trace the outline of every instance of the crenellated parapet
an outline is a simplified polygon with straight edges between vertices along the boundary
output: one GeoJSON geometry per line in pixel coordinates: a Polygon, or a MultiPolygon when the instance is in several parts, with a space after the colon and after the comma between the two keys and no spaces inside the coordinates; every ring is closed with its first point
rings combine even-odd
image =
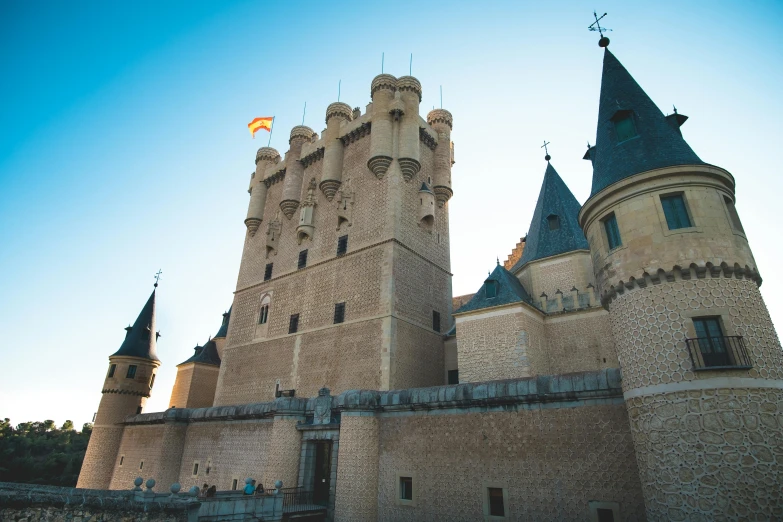
{"type": "Polygon", "coordinates": [[[453,127],[453,118],[450,112],[444,109],[434,109],[427,114],[427,122],[438,134],[438,143],[435,149],[434,190],[439,207],[441,207],[452,197],[453,193],[451,182],[451,169],[453,162],[453,149],[450,134],[453,127]]]}

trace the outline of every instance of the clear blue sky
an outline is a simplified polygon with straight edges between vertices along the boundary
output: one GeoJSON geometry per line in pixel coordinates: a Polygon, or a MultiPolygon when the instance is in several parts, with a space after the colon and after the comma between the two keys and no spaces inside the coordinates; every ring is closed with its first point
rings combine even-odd
{"type": "Polygon", "coordinates": [[[321,132],[326,105],[336,100],[338,81],[342,80],[342,101],[362,108],[368,103],[370,82],[380,71],[381,52],[385,52],[386,73],[405,75],[413,52],[413,73],[423,84],[422,114],[438,103],[438,87],[443,84],[443,106],[454,114],[455,167],[451,219],[453,287],[455,295],[474,292],[498,257],[505,258],[528,227],[545,168],[540,143],[550,140],[553,164],[582,203],[590,192],[591,164],[581,159],[588,140],[594,142],[602,56],[595,34],[586,31],[594,7],[607,12],[613,51],[665,113],[674,105],[690,118],[682,132],[702,160],[727,168],[737,179],[737,205],[765,282],[762,289],[774,321],[783,320],[783,278],[776,275],[776,263],[783,255],[777,222],[783,183],[778,155],[783,117],[783,4],[779,2],[528,2],[279,2],[243,1],[31,2],[10,0],[0,4],[0,329],[3,333],[0,414],[16,423],[31,420],[89,422],[98,404],[108,356],[116,350],[152,288],[154,271],[164,269],[158,304],[162,367],[147,412],[166,408],[177,365],[219,328],[221,314],[231,304],[244,236],[248,181],[257,147],[266,145],[266,133],[251,141],[246,125],[254,116],[277,116],[272,145],[284,153],[290,128],[301,121],[303,103],[307,102],[306,124],[321,132]]]}

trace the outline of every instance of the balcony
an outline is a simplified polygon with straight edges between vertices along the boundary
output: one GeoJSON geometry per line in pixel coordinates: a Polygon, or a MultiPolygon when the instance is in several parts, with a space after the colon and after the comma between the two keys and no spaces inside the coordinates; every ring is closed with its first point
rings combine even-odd
{"type": "Polygon", "coordinates": [[[689,352],[695,371],[734,369],[751,369],[752,365],[745,346],[742,336],[723,336],[719,337],[707,337],[686,339],[689,352]]]}

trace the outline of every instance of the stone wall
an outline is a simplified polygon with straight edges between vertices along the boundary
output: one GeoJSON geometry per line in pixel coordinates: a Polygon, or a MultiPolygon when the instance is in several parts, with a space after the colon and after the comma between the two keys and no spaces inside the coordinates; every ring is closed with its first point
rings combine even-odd
{"type": "Polygon", "coordinates": [[[549,362],[549,368],[539,373],[558,374],[620,367],[615,349],[609,315],[603,308],[594,308],[587,311],[547,316],[545,320],[545,332],[548,343],[547,353],[549,362]]]}
{"type": "Polygon", "coordinates": [[[196,408],[209,407],[213,405],[219,370],[218,366],[194,363],[188,363],[178,367],[177,374],[170,401],[169,407],[190,408],[196,408]]]}
{"type": "Polygon", "coordinates": [[[153,425],[126,426],[122,438],[116,457],[101,464],[110,468],[111,482],[108,489],[127,489],[133,482],[136,477],[153,477],[159,480],[162,474],[168,474],[172,471],[162,468],[162,454],[165,428],[165,424],[151,424],[153,425]]]}
{"type": "Polygon", "coordinates": [[[542,293],[546,293],[549,298],[553,300],[558,289],[567,296],[574,287],[581,292],[586,292],[587,286],[594,283],[593,267],[589,253],[580,251],[568,253],[534,261],[527,264],[517,275],[534,302],[538,302],[542,293]]]}

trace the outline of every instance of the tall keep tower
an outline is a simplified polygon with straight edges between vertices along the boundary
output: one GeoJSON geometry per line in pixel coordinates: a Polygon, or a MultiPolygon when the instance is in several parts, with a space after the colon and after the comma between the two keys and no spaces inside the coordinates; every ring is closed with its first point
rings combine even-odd
{"type": "Polygon", "coordinates": [[[258,151],[252,183],[243,256],[215,396],[214,405],[267,401],[279,394],[314,397],[324,385],[336,393],[355,388],[386,389],[443,384],[443,334],[448,330],[451,313],[448,201],[451,196],[452,115],[444,109],[433,110],[425,121],[418,112],[423,89],[416,77],[381,74],[372,81],[366,112],[337,101],[325,109],[326,127],[320,136],[307,126],[295,126],[290,133],[290,147],[281,161],[279,152],[266,146],[258,151]]]}
{"type": "Polygon", "coordinates": [[[783,433],[783,351],[758,287],[762,282],[735,207],[735,180],[727,170],[702,162],[683,139],[680,129],[687,117],[676,112],[665,117],[608,48],[604,56],[596,145],[584,156],[593,162],[593,191],[580,213],[580,223],[589,242],[597,282],[603,304],[610,311],[612,329],[623,376],[623,384],[649,520],[774,519],[779,513],[783,459],[779,442],[783,433]]]}
{"type": "Polygon", "coordinates": [[[121,423],[129,415],[141,413],[153,386],[157,369],[161,365],[156,353],[156,342],[158,335],[155,326],[155,308],[156,290],[153,291],[133,325],[126,328],[126,336],[119,350],[109,357],[109,366],[102,390],[102,396],[97,413],[92,433],[77,484],[77,488],[102,489],[109,489],[114,467],[123,433],[124,427],[121,423]]]}

